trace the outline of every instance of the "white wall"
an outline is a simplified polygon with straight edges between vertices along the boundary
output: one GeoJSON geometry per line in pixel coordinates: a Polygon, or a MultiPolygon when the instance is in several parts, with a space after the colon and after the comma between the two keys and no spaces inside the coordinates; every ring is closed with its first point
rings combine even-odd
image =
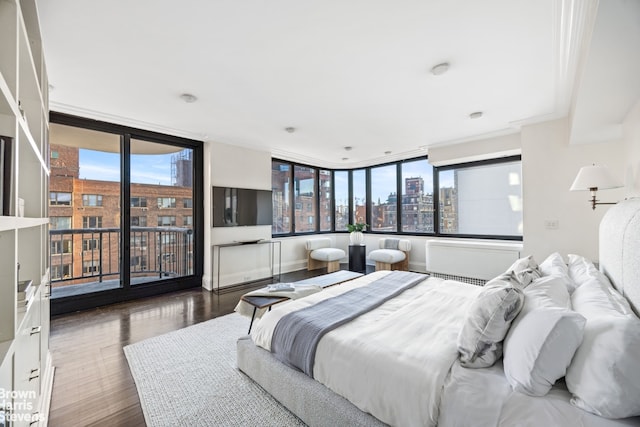
{"type": "Polygon", "coordinates": [[[481,144],[476,140],[474,141],[442,146],[431,147],[428,151],[430,163],[435,166],[439,166],[504,157],[520,154],[520,133],[514,131],[512,134],[505,135],[482,139],[481,144]]]}
{"type": "MultiPolygon", "coordinates": [[[[626,188],[600,191],[597,197],[602,201],[618,201],[631,194],[640,195],[640,102],[629,114],[624,124],[625,133],[624,140],[598,144],[569,145],[568,119],[555,120],[523,127],[520,134],[463,144],[446,152],[467,159],[466,149],[471,150],[469,155],[483,157],[500,156],[508,145],[510,155],[517,151],[514,145],[515,141],[521,142],[524,216],[523,254],[532,254],[539,262],[556,250],[566,257],[567,253],[579,253],[594,260],[598,260],[598,224],[609,206],[599,206],[593,211],[588,202],[589,192],[571,192],[569,189],[580,167],[594,163],[607,165],[620,180],[626,179],[626,188]],[[545,221],[557,221],[558,229],[547,229],[545,221]]],[[[271,239],[270,226],[251,227],[211,228],[211,185],[264,189],[270,189],[271,177],[271,154],[217,143],[206,143],[205,156],[210,162],[205,161],[205,213],[206,217],[204,287],[211,290],[213,273],[212,266],[214,256],[212,245],[236,240],[271,239]]],[[[287,272],[306,268],[305,236],[278,238],[282,243],[282,271],[287,272]]],[[[230,277],[244,279],[250,266],[259,275],[264,269],[257,258],[261,255],[245,252],[223,265],[242,269],[238,272],[228,272],[230,277]]],[[[428,237],[406,236],[413,242],[410,257],[410,269],[425,272],[425,242],[428,237]]],[[[348,252],[348,233],[329,234],[336,246],[348,252]]],[[[365,233],[366,254],[377,247],[378,239],[385,236],[365,233]]]]}
{"type": "MultiPolygon", "coordinates": [[[[212,186],[222,186],[271,190],[271,153],[213,142],[207,142],[204,149],[205,163],[204,179],[205,183],[205,242],[203,286],[210,290],[217,285],[217,267],[213,267],[219,253],[213,251],[213,245],[243,240],[271,239],[271,226],[230,227],[216,228],[211,227],[211,196],[212,186]]],[[[221,284],[230,284],[240,281],[253,280],[264,276],[270,270],[268,260],[267,245],[226,249],[221,254],[221,284]]]]}
{"type": "Polygon", "coordinates": [[[625,154],[626,164],[625,169],[626,197],[640,197],[640,99],[627,116],[623,125],[623,143],[625,154]]]}
{"type": "MultiPolygon", "coordinates": [[[[577,253],[595,260],[598,260],[598,227],[602,217],[609,207],[605,205],[592,210],[588,203],[590,192],[571,192],[569,189],[579,170],[583,166],[595,163],[608,166],[614,176],[622,180],[623,176],[625,153],[621,141],[596,144],[569,144],[568,119],[561,119],[523,127],[521,135],[522,148],[524,214],[524,254],[531,254],[540,262],[550,253],[557,251],[566,257],[567,253],[577,253]],[[544,224],[548,221],[557,221],[558,229],[550,229],[544,224]]],[[[602,201],[618,201],[624,198],[624,189],[598,191],[598,199],[602,201]]]]}

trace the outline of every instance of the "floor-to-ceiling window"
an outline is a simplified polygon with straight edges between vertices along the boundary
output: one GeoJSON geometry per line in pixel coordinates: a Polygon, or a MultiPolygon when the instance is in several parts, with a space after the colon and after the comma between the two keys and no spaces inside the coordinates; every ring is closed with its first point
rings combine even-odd
{"type": "Polygon", "coordinates": [[[454,166],[443,168],[439,171],[440,211],[441,234],[466,235],[521,236],[523,231],[522,208],[521,161],[486,162],[478,164],[454,166]]]}
{"type": "Polygon", "coordinates": [[[272,159],[273,217],[273,235],[291,235],[315,232],[346,232],[349,223],[368,223],[367,232],[385,234],[405,234],[514,240],[522,240],[522,205],[521,160],[519,156],[440,166],[432,166],[426,156],[350,170],[329,170],[282,160],[272,159]],[[289,209],[290,201],[295,201],[295,210],[289,209]],[[295,182],[293,188],[289,188],[291,182],[295,182]]]}
{"type": "Polygon", "coordinates": [[[273,161],[272,164],[272,213],[273,217],[272,224],[272,234],[276,235],[281,234],[287,234],[291,232],[291,217],[290,202],[291,191],[290,187],[291,177],[291,165],[284,162],[273,161]]]}
{"type": "Polygon", "coordinates": [[[202,177],[202,142],[195,141],[59,114],[51,113],[50,147],[51,169],[49,202],[51,254],[52,312],[64,312],[179,289],[201,285],[203,232],[202,177]]]}
{"type": "Polygon", "coordinates": [[[371,216],[369,229],[373,231],[388,232],[396,232],[398,223],[397,212],[398,197],[397,192],[397,168],[396,164],[387,165],[371,168],[371,216]]]}
{"type": "Polygon", "coordinates": [[[317,215],[316,208],[316,184],[315,169],[310,167],[296,165],[294,168],[294,183],[295,229],[295,233],[316,232],[316,219],[317,215]]]}
{"type": "Polygon", "coordinates": [[[429,163],[427,159],[419,159],[400,163],[401,171],[402,183],[401,212],[402,231],[410,233],[433,233],[435,229],[434,224],[434,212],[433,205],[434,201],[433,186],[433,168],[429,163]]]}
{"type": "Polygon", "coordinates": [[[347,231],[347,225],[350,221],[349,200],[349,171],[334,171],[334,201],[335,231],[347,231]]]}
{"type": "Polygon", "coordinates": [[[352,190],[353,222],[362,223],[366,223],[367,213],[367,193],[366,186],[367,188],[366,169],[360,169],[352,171],[352,190]]]}
{"type": "Polygon", "coordinates": [[[193,149],[136,139],[132,139],[130,157],[130,233],[129,269],[132,286],[156,280],[168,280],[193,274],[193,203],[194,195],[192,166],[194,155],[193,149]]]}

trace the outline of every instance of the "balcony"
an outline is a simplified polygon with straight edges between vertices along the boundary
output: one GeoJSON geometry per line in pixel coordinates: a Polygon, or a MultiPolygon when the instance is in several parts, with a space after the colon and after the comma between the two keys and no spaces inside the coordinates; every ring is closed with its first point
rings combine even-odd
{"type": "MultiPolygon", "coordinates": [[[[88,228],[84,229],[71,229],[49,230],[52,299],[102,291],[121,287],[121,233],[119,228],[88,228]]],[[[193,274],[193,230],[189,228],[167,227],[131,227],[130,238],[130,255],[129,259],[131,286],[185,276],[193,274]]]]}

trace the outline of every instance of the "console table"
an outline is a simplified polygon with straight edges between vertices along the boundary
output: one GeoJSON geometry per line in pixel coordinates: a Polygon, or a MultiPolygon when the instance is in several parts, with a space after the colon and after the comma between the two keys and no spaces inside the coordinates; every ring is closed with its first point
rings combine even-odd
{"type": "MultiPolygon", "coordinates": [[[[255,240],[257,241],[235,242],[213,245],[213,251],[217,261],[214,267],[217,271],[217,287],[213,290],[218,294],[220,290],[221,253],[226,249],[233,248],[241,249],[243,247],[248,247],[256,245],[270,245],[269,258],[270,276],[251,280],[252,282],[260,280],[269,279],[275,280],[279,282],[281,277],[281,241],[275,240],[255,240]],[[277,258],[277,275],[275,272],[276,256],[277,258]]],[[[225,287],[230,287],[251,282],[238,282],[233,284],[223,286],[225,287]]]]}

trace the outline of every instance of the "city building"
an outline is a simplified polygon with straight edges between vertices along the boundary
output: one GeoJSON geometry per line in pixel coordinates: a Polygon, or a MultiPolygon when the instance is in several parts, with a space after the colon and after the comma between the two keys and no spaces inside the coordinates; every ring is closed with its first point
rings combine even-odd
{"type": "MultiPolygon", "coordinates": [[[[120,275],[120,259],[121,211],[120,206],[121,182],[79,178],[81,166],[78,146],[51,145],[49,214],[50,218],[50,266],[52,286],[57,287],[107,281],[118,282],[120,275]]],[[[132,279],[139,281],[189,274],[193,267],[192,240],[193,219],[192,178],[189,155],[182,152],[173,155],[171,172],[173,185],[131,184],[130,191],[131,218],[131,253],[129,263],[132,279]]]]}

